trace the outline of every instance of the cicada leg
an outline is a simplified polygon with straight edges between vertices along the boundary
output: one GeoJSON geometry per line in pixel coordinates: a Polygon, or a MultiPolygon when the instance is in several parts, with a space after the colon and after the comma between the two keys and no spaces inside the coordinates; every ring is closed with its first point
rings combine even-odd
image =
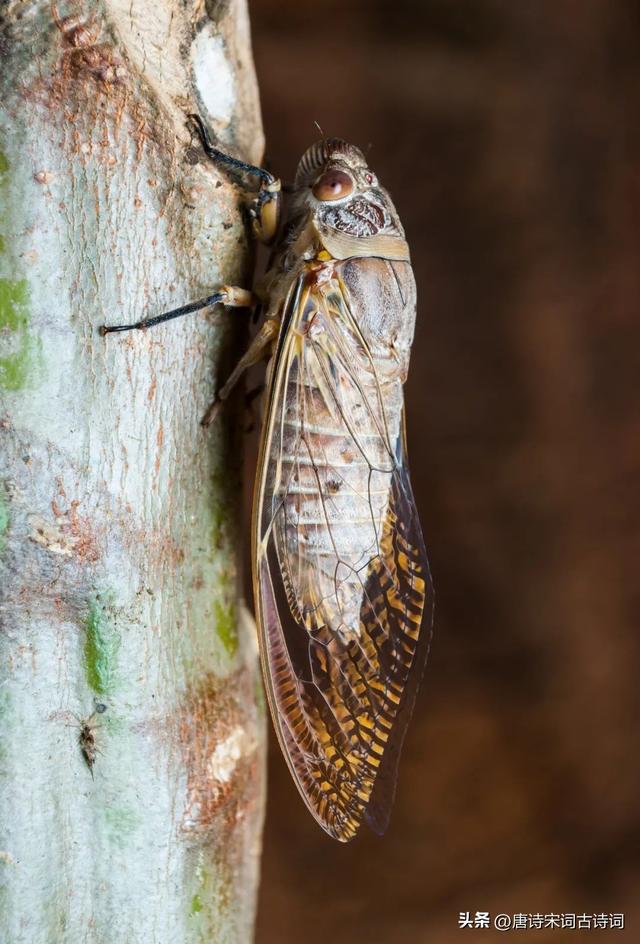
{"type": "Polygon", "coordinates": [[[282,182],[264,169],[244,162],[221,151],[212,144],[208,131],[199,115],[193,114],[188,117],[199,133],[205,154],[216,163],[225,165],[241,172],[257,177],[260,181],[260,189],[254,198],[249,202],[249,213],[252,223],[252,230],[255,238],[267,245],[271,244],[277,233],[280,219],[282,182]]]}
{"type": "Polygon", "coordinates": [[[173,319],[219,304],[229,307],[253,307],[257,302],[256,297],[248,290],[232,286],[223,285],[214,294],[151,318],[145,319],[132,324],[101,326],[99,332],[103,336],[109,333],[139,329],[143,330],[173,319]]]}
{"type": "Polygon", "coordinates": [[[201,420],[201,426],[208,427],[214,420],[222,404],[227,398],[245,371],[252,366],[271,355],[274,342],[277,338],[279,330],[279,322],[272,317],[265,321],[245,353],[240,359],[229,377],[218,393],[201,420]]]}
{"type": "MultiPolygon", "coordinates": [[[[281,200],[281,182],[264,169],[247,163],[224,153],[212,145],[208,131],[199,115],[193,114],[188,117],[200,136],[205,153],[215,162],[259,178],[260,182],[260,189],[251,202],[249,208],[254,236],[266,244],[272,242],[278,230],[281,200]]],[[[253,307],[257,302],[252,293],[244,289],[224,285],[214,294],[151,318],[144,319],[135,323],[120,325],[100,326],[100,335],[116,332],[149,328],[173,319],[219,304],[231,307],[253,307]]]]}

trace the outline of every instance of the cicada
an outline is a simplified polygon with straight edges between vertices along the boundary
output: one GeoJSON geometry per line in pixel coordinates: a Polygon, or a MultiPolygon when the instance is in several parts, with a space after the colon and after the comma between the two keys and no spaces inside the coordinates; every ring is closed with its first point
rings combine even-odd
{"type": "Polygon", "coordinates": [[[267,358],[267,389],[254,495],[252,553],[255,608],[264,680],[276,735],[294,780],[311,814],[328,834],[341,841],[352,840],[364,820],[376,833],[385,831],[393,801],[399,756],[425,663],[431,634],[433,595],[427,556],[408,472],[403,390],[407,375],[416,314],[416,291],[407,242],[395,207],[358,148],[338,139],[323,139],[312,145],[300,160],[284,214],[281,182],[265,170],[224,154],[213,146],[201,121],[194,117],[206,153],[216,162],[260,182],[248,206],[255,236],[273,247],[267,275],[255,291],[225,285],[207,297],[136,324],[103,327],[103,333],[151,326],[216,304],[260,307],[265,316],[257,335],[202,420],[207,426],[246,368],[267,358]]]}

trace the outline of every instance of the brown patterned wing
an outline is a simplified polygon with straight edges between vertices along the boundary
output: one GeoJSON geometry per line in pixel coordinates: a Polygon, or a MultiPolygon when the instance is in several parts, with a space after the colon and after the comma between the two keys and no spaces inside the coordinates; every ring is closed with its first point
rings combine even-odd
{"type": "Polygon", "coordinates": [[[364,819],[377,833],[385,830],[392,806],[399,755],[427,655],[431,628],[432,596],[428,564],[408,474],[403,435],[401,380],[374,360],[350,312],[343,283],[336,277],[320,286],[297,285],[283,325],[264,428],[254,514],[254,582],[264,676],[276,732],[295,781],[311,813],[330,835],[344,842],[353,838],[364,819]]]}

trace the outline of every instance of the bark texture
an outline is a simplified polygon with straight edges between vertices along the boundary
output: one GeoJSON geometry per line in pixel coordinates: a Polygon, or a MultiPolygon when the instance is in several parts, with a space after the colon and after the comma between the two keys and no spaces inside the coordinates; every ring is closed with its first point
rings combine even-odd
{"type": "Polygon", "coordinates": [[[16,1],[2,6],[0,100],[0,395],[0,575],[0,940],[9,944],[241,942],[251,940],[263,809],[264,731],[254,636],[239,599],[238,507],[241,445],[240,415],[227,412],[208,435],[197,424],[237,344],[242,317],[217,311],[130,335],[99,337],[99,324],[137,320],[201,296],[221,282],[246,282],[249,250],[236,187],[191,144],[184,117],[198,108],[224,147],[248,159],[260,161],[263,142],[244,0],[223,3],[164,0],[110,0],[82,6],[16,1]],[[94,717],[97,753],[92,771],[83,756],[80,725],[99,704],[107,709],[94,717]]]}

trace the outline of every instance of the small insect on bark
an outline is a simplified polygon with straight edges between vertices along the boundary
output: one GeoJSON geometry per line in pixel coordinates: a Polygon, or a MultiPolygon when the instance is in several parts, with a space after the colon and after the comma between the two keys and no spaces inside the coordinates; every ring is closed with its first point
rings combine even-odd
{"type": "Polygon", "coordinates": [[[96,726],[94,722],[97,714],[101,714],[106,711],[107,706],[103,704],[96,704],[94,712],[85,720],[78,719],[80,730],[78,741],[83,756],[93,779],[94,775],[93,770],[96,760],[98,749],[96,744],[95,731],[96,726]]]}
{"type": "Polygon", "coordinates": [[[252,553],[255,605],[264,680],[277,737],[297,787],[312,815],[330,835],[343,842],[353,838],[364,820],[378,834],[386,829],[394,796],[399,756],[428,652],[432,621],[433,594],[424,544],[409,477],[405,436],[403,385],[407,375],[416,314],[416,293],[408,246],[396,210],[359,149],[339,139],[324,139],[311,146],[299,163],[286,214],[281,221],[281,183],[268,172],[221,153],[212,144],[199,117],[192,117],[211,160],[260,181],[249,208],[255,237],[274,247],[266,276],[253,292],[225,285],[203,299],[132,325],[104,326],[101,333],[147,328],[213,305],[244,306],[260,304],[266,315],[260,330],[201,421],[208,426],[246,368],[268,358],[266,399],[254,495],[252,553]]]}

